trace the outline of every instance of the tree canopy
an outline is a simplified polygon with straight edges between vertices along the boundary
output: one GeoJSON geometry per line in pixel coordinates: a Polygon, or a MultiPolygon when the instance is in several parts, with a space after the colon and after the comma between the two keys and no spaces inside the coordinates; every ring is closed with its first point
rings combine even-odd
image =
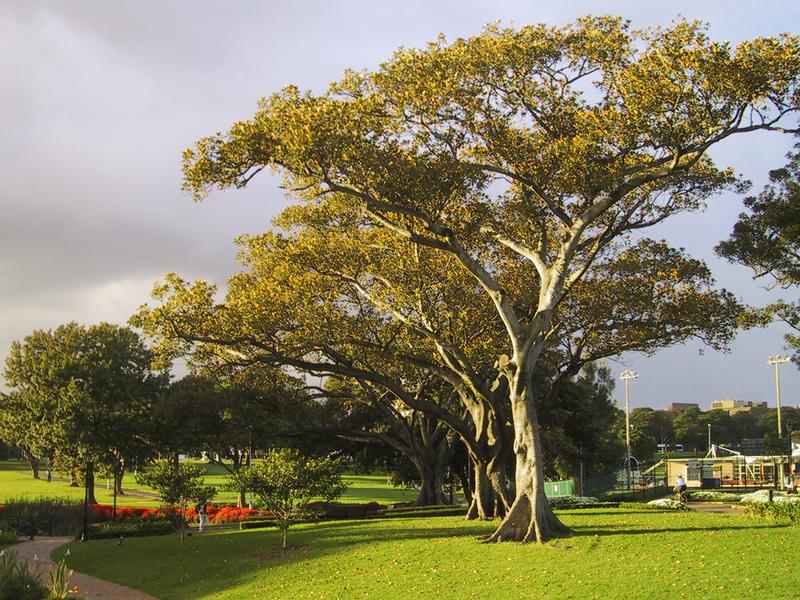
{"type": "MultiPolygon", "coordinates": [[[[750,212],[741,214],[728,240],[721,242],[716,248],[717,253],[731,261],[748,266],[753,270],[755,278],[768,277],[773,284],[788,289],[797,290],[800,286],[800,152],[789,154],[789,161],[785,167],[771,172],[769,176],[770,183],[759,195],[746,198],[743,202],[750,212]]],[[[785,336],[788,345],[795,350],[794,362],[800,367],[800,301],[796,300],[781,301],[745,313],[743,320],[745,324],[764,324],[779,318],[793,330],[785,336]]]]}

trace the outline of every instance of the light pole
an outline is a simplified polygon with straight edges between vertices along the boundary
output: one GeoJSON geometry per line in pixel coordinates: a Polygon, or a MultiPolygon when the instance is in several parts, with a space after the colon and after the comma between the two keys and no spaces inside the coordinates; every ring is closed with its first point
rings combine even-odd
{"type": "Polygon", "coordinates": [[[781,411],[781,399],[780,376],[779,368],[781,364],[788,363],[791,359],[786,355],[768,356],[768,365],[775,365],[776,398],[777,412],[777,429],[778,437],[780,438],[782,434],[781,411]]]}
{"type": "Polygon", "coordinates": [[[710,423],[707,424],[708,430],[708,450],[710,453],[712,448],[711,441],[711,429],[712,427],[710,423]]]}
{"type": "Polygon", "coordinates": [[[630,468],[631,456],[630,433],[629,404],[629,381],[638,378],[638,374],[636,372],[629,370],[621,372],[620,379],[625,382],[625,416],[626,438],[626,459],[625,463],[628,488],[630,488],[630,468]]]}
{"type": "MultiPolygon", "coordinates": [[[[87,453],[86,457],[85,484],[84,506],[83,525],[83,531],[81,537],[81,541],[88,541],[89,537],[89,507],[88,509],[90,489],[89,487],[90,483],[89,479],[93,469],[91,453],[87,453]]],[[[91,483],[93,486],[93,477],[91,483]]]]}

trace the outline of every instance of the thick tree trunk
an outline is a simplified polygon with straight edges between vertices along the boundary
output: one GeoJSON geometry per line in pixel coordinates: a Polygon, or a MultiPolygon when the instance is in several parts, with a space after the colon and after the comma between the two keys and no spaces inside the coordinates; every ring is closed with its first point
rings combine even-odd
{"type": "Polygon", "coordinates": [[[544,479],[541,443],[535,406],[529,383],[530,379],[527,369],[523,369],[517,375],[511,387],[515,392],[512,398],[512,406],[515,438],[514,449],[516,460],[516,497],[508,513],[497,529],[486,541],[518,541],[525,542],[536,541],[541,543],[557,537],[562,537],[570,534],[570,530],[559,521],[549,504],[544,492],[544,479]]]}
{"type": "Polygon", "coordinates": [[[87,492],[87,500],[89,504],[98,504],[95,495],[95,482],[94,467],[90,462],[86,470],[86,477],[85,484],[87,492]]]}
{"type": "Polygon", "coordinates": [[[414,504],[416,506],[439,505],[450,504],[449,499],[445,494],[443,489],[447,465],[438,461],[429,461],[416,459],[414,462],[419,474],[421,483],[418,497],[414,504]]]}
{"type": "Polygon", "coordinates": [[[122,487],[122,483],[125,472],[125,468],[124,464],[120,461],[117,471],[115,483],[116,487],[116,495],[126,495],[122,487]]]}
{"type": "Polygon", "coordinates": [[[473,461],[474,471],[474,483],[472,497],[466,520],[490,520],[495,519],[497,506],[497,496],[494,489],[493,489],[484,465],[478,461],[473,461]]]}
{"type": "Polygon", "coordinates": [[[474,484],[472,498],[467,515],[467,520],[491,520],[505,515],[510,505],[502,463],[498,458],[489,460],[473,458],[474,484]]]}
{"type": "Polygon", "coordinates": [[[35,479],[39,479],[40,477],[39,473],[40,463],[39,459],[29,450],[23,447],[21,450],[23,456],[27,461],[31,470],[32,476],[35,479]]]}
{"type": "Polygon", "coordinates": [[[246,506],[247,505],[246,496],[246,490],[242,489],[238,490],[237,505],[238,508],[242,508],[246,506]]]}

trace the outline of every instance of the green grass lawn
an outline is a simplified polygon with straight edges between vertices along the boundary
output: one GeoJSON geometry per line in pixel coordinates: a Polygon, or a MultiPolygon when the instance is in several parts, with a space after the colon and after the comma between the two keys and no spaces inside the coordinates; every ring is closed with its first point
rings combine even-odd
{"type": "MultiPolygon", "coordinates": [[[[31,475],[27,463],[15,461],[0,461],[0,503],[12,498],[58,497],[83,500],[84,492],[82,487],[70,487],[68,483],[56,479],[47,484],[44,468],[41,472],[42,479],[34,479],[31,475]]],[[[382,504],[389,504],[414,500],[418,494],[412,489],[398,488],[386,483],[386,476],[360,475],[345,475],[343,479],[349,488],[341,498],[340,502],[378,502],[382,504]]],[[[236,504],[236,492],[223,490],[227,472],[220,466],[212,464],[202,464],[209,474],[204,478],[207,484],[216,486],[218,491],[215,501],[236,504]]],[[[159,500],[140,496],[127,495],[118,497],[117,502],[119,506],[158,506],[159,500]]],[[[98,502],[108,504],[113,503],[113,493],[108,487],[105,479],[97,478],[95,492],[98,502]]],[[[152,489],[135,483],[134,474],[126,474],[122,488],[134,490],[139,489],[152,491],[152,489]]]]}
{"type": "MultiPolygon", "coordinates": [[[[165,600],[382,598],[387,599],[432,598],[638,599],[707,598],[744,599],[797,597],[794,573],[800,546],[800,529],[766,523],[741,516],[627,509],[583,510],[563,511],[560,516],[576,532],[573,537],[544,545],[480,544],[477,539],[493,530],[493,523],[465,522],[457,517],[327,522],[292,527],[288,541],[295,546],[284,557],[279,549],[279,533],[275,530],[227,531],[193,536],[182,543],[176,536],[127,539],[121,547],[113,540],[70,544],[69,567],[143,590],[165,600]]],[[[61,547],[52,557],[59,559],[66,549],[61,547]]]]}
{"type": "MultiPolygon", "coordinates": [[[[12,498],[24,498],[33,499],[43,497],[52,497],[67,498],[82,501],[84,497],[84,489],[80,487],[71,487],[68,482],[54,479],[49,483],[46,481],[44,468],[40,472],[41,479],[34,479],[26,462],[13,461],[0,461],[0,504],[12,498]]],[[[157,506],[159,501],[145,498],[125,495],[117,498],[118,506],[157,506]]],[[[99,503],[113,504],[113,491],[106,488],[106,479],[96,479],[95,494],[99,503]]],[[[135,488],[133,477],[128,475],[122,484],[129,483],[135,488]]]]}

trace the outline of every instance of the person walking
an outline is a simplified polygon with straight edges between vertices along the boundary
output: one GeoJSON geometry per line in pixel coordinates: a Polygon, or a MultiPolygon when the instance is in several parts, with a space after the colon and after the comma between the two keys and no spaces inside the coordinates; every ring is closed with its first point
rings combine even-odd
{"type": "Polygon", "coordinates": [[[208,525],[208,518],[206,513],[205,506],[201,506],[198,511],[198,523],[199,521],[198,533],[202,533],[208,525]]]}

